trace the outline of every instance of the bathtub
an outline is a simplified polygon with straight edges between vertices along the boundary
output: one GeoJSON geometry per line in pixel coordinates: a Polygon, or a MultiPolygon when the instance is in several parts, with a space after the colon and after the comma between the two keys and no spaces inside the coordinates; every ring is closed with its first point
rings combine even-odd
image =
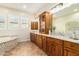
{"type": "Polygon", "coordinates": [[[8,37],[4,36],[6,37],[0,37],[0,56],[4,55],[6,51],[8,51],[15,47],[16,46],[18,42],[17,41],[18,38],[16,37],[10,37],[6,36],[8,37]]]}

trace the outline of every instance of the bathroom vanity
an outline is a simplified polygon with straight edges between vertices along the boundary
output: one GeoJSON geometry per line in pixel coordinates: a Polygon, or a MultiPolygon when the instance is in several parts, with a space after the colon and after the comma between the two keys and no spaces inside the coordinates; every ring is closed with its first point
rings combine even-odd
{"type": "Polygon", "coordinates": [[[79,40],[76,40],[68,38],[62,36],[50,35],[38,33],[31,32],[30,35],[31,41],[34,43],[41,49],[49,56],[79,56],[79,40]]]}

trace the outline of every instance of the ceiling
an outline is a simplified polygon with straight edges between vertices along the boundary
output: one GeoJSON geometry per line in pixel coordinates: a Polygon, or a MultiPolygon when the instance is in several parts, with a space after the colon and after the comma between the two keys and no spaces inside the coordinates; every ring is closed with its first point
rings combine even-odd
{"type": "Polygon", "coordinates": [[[47,6],[52,4],[53,5],[52,3],[0,3],[0,6],[6,7],[14,9],[21,11],[22,11],[34,14],[37,13],[42,9],[46,7],[47,7],[47,6]],[[22,8],[25,6],[26,6],[26,8],[22,8]]]}
{"type": "Polygon", "coordinates": [[[75,3],[77,4],[73,4],[68,7],[64,8],[65,9],[58,11],[60,12],[55,13],[54,16],[56,18],[67,15],[74,13],[79,11],[79,3],[75,3]],[[77,9],[76,11],[74,10],[77,9]]]}
{"type": "MultiPolygon", "coordinates": [[[[28,12],[29,13],[34,14],[38,13],[43,9],[47,8],[47,10],[50,6],[52,9],[53,5],[54,7],[56,3],[0,3],[0,7],[4,7],[14,9],[20,11],[28,12]],[[25,4],[26,8],[23,8],[25,4]]],[[[62,10],[56,13],[55,16],[57,17],[67,14],[72,13],[75,8],[79,9],[78,6],[79,8],[79,4],[73,4],[69,7],[65,8],[62,10]]]]}

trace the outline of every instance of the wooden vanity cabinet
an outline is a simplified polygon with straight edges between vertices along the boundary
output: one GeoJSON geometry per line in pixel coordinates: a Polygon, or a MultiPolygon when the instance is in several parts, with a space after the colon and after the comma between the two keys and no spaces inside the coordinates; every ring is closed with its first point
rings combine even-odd
{"type": "Polygon", "coordinates": [[[31,41],[33,42],[46,53],[48,54],[46,55],[53,56],[61,56],[62,54],[62,50],[63,52],[62,47],[62,41],[58,39],[45,36],[37,34],[35,34],[31,33],[31,41]]]}
{"type": "Polygon", "coordinates": [[[79,56],[79,52],[76,51],[72,49],[68,48],[64,48],[64,56],[79,56]]]}
{"type": "Polygon", "coordinates": [[[37,38],[36,43],[39,48],[42,48],[42,40],[41,35],[37,35],[37,38]]]}
{"type": "Polygon", "coordinates": [[[30,33],[30,37],[31,41],[37,45],[37,38],[38,40],[37,36],[39,35],[32,33],[30,33]]]}
{"type": "Polygon", "coordinates": [[[62,56],[63,54],[63,46],[55,43],[52,47],[51,50],[51,55],[54,56],[62,56]]]}
{"type": "Polygon", "coordinates": [[[32,33],[30,33],[31,41],[36,44],[39,48],[42,48],[42,40],[41,35],[36,34],[32,33]]]}
{"type": "Polygon", "coordinates": [[[51,47],[51,56],[62,56],[63,54],[63,41],[55,38],[52,38],[54,41],[51,47]]]}
{"type": "Polygon", "coordinates": [[[54,38],[55,42],[54,44],[55,46],[55,56],[63,56],[63,41],[60,39],[58,39],[54,38]]]}
{"type": "Polygon", "coordinates": [[[62,40],[57,38],[50,37],[42,35],[31,33],[30,32],[31,41],[33,42],[46,53],[47,53],[48,56],[79,56],[79,44],[67,41],[62,40]]]}
{"type": "MultiPolygon", "coordinates": [[[[47,45],[46,49],[48,49],[46,51],[47,55],[51,56],[52,54],[52,47],[54,47],[53,43],[54,45],[54,40],[52,38],[48,37],[47,38],[47,45]]],[[[53,50],[54,52],[54,49],[53,50]]]]}
{"type": "Polygon", "coordinates": [[[46,54],[46,49],[47,43],[46,45],[47,37],[46,36],[42,36],[42,49],[46,54]]]}
{"type": "Polygon", "coordinates": [[[63,54],[63,49],[62,42],[63,44],[62,40],[59,40],[55,38],[52,38],[48,37],[47,40],[47,54],[50,56],[62,56],[63,54]]]}
{"type": "Polygon", "coordinates": [[[64,56],[79,56],[79,44],[74,43],[72,42],[64,41],[64,56]]]}
{"type": "Polygon", "coordinates": [[[35,42],[35,38],[36,38],[34,33],[30,33],[30,37],[32,42],[35,42]]]}

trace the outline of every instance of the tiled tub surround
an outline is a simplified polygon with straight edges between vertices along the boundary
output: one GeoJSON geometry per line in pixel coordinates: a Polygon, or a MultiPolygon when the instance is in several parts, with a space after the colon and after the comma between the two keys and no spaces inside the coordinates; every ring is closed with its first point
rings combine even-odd
{"type": "Polygon", "coordinates": [[[17,39],[19,38],[15,37],[0,37],[0,55],[4,55],[6,51],[8,51],[13,48],[17,45],[17,39]]]}

